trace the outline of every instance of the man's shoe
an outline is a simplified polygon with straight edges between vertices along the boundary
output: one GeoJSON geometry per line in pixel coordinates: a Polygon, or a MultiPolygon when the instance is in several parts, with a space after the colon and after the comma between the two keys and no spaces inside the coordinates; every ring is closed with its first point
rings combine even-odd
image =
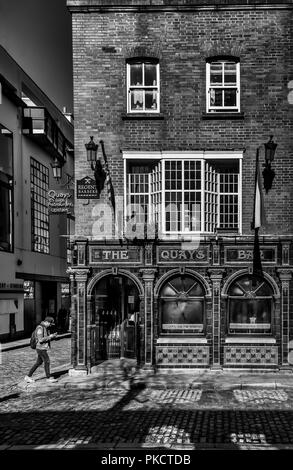
{"type": "Polygon", "coordinates": [[[57,382],[58,380],[56,378],[52,377],[48,378],[47,377],[47,381],[53,383],[53,382],[57,382]]]}
{"type": "Polygon", "coordinates": [[[36,381],[31,377],[27,376],[26,375],[24,379],[26,382],[33,383],[36,381]]]}

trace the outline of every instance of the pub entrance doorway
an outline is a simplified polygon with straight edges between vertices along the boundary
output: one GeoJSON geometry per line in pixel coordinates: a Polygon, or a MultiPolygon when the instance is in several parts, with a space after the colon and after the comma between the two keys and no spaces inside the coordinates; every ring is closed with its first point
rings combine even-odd
{"type": "Polygon", "coordinates": [[[138,359],[140,354],[139,345],[139,313],[140,301],[138,289],[132,280],[125,276],[121,276],[107,275],[97,282],[93,290],[93,302],[94,322],[96,326],[95,341],[95,356],[96,360],[103,360],[119,358],[127,358],[138,359]]]}

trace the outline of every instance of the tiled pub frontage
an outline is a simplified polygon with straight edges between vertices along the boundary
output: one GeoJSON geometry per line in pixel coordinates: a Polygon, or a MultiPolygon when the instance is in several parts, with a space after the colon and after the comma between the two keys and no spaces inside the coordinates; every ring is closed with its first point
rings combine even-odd
{"type": "Polygon", "coordinates": [[[292,248],[290,239],[283,237],[260,237],[260,248],[264,277],[259,278],[252,275],[253,237],[226,236],[204,238],[197,243],[163,242],[146,242],[139,245],[114,242],[105,243],[82,240],[76,242],[77,251],[76,264],[70,269],[73,297],[72,314],[73,336],[72,347],[73,367],[72,374],[87,374],[102,360],[122,357],[135,359],[140,367],[160,369],[197,368],[220,369],[226,368],[275,369],[290,368],[289,312],[292,307],[292,248]]]}

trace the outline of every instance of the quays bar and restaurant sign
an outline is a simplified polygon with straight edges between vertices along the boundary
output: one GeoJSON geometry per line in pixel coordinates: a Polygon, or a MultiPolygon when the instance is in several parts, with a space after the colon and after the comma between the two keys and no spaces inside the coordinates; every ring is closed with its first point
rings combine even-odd
{"type": "MultiPolygon", "coordinates": [[[[239,247],[225,247],[225,263],[237,263],[248,262],[253,261],[253,248],[249,247],[237,246],[239,247]]],[[[277,262],[277,247],[260,247],[260,254],[262,262],[273,263],[273,264],[277,262]]]]}
{"type": "Polygon", "coordinates": [[[47,192],[48,200],[48,204],[49,214],[53,215],[58,215],[63,213],[68,214],[73,214],[74,210],[73,191],[72,190],[62,191],[57,191],[52,189],[47,192]]]}

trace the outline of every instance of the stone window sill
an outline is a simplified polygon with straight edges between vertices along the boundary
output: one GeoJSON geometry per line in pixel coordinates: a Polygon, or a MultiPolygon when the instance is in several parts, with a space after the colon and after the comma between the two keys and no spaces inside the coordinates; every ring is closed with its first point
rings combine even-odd
{"type": "Polygon", "coordinates": [[[226,338],[225,339],[225,343],[228,344],[276,344],[276,339],[271,337],[228,337],[226,338]]]}
{"type": "Polygon", "coordinates": [[[123,114],[122,115],[122,120],[162,120],[164,119],[164,115],[160,113],[125,113],[123,114]]]}
{"type": "Polygon", "coordinates": [[[176,337],[168,336],[168,337],[161,338],[163,337],[157,339],[157,345],[160,344],[193,344],[191,343],[198,344],[207,344],[207,338],[199,337],[188,337],[184,336],[180,337],[176,337]]]}
{"type": "Polygon", "coordinates": [[[202,113],[202,119],[205,120],[243,120],[244,118],[244,113],[224,113],[226,112],[220,113],[202,113]]]}

